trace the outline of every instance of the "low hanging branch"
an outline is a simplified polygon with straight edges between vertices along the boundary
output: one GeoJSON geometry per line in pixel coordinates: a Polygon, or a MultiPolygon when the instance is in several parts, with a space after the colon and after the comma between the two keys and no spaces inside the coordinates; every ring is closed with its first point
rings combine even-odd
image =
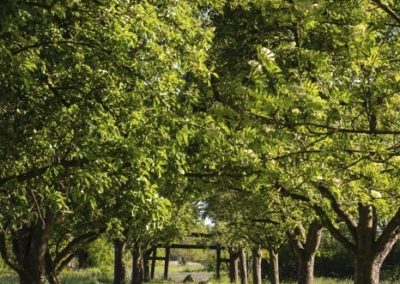
{"type": "Polygon", "coordinates": [[[344,221],[350,232],[353,238],[353,239],[357,239],[357,230],[356,232],[357,225],[351,215],[344,211],[328,188],[321,184],[319,184],[315,186],[317,190],[321,193],[322,196],[328,199],[330,203],[332,208],[339,218],[344,221]]]}
{"type": "Polygon", "coordinates": [[[283,196],[287,196],[296,200],[310,204],[313,209],[320,217],[323,224],[334,237],[345,247],[350,251],[355,252],[356,250],[356,245],[344,235],[341,233],[339,229],[337,229],[330,219],[326,211],[321,207],[316,204],[312,204],[311,200],[307,197],[299,194],[289,192],[285,188],[281,186],[280,188],[280,192],[283,196]]]}

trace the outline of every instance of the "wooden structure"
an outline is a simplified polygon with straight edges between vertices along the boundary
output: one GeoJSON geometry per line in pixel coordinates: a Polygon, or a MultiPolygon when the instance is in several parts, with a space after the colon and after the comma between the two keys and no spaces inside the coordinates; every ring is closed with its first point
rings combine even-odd
{"type": "Polygon", "coordinates": [[[213,245],[209,245],[203,246],[205,245],[187,244],[172,244],[167,246],[163,245],[158,245],[152,248],[152,252],[149,258],[152,260],[151,264],[151,268],[150,275],[151,279],[154,279],[155,271],[155,266],[156,260],[164,260],[164,272],[163,279],[168,280],[169,261],[170,255],[170,250],[175,248],[182,249],[207,249],[216,251],[216,264],[215,271],[216,271],[215,275],[216,279],[220,279],[220,275],[221,263],[225,262],[229,263],[229,259],[225,259],[221,258],[221,251],[225,249],[225,247],[219,244],[213,245]],[[161,257],[157,257],[157,248],[165,248],[165,256],[161,257]]]}

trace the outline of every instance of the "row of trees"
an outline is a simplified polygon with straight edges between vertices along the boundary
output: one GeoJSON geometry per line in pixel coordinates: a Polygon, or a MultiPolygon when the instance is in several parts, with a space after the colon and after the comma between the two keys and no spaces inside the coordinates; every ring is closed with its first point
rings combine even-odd
{"type": "Polygon", "coordinates": [[[182,194],[187,184],[182,174],[191,115],[190,109],[198,97],[197,84],[207,78],[206,53],[211,41],[211,29],[204,24],[201,2],[177,1],[67,1],[6,1],[1,4],[0,37],[0,73],[2,94],[0,100],[1,179],[0,214],[1,224],[0,247],[2,258],[19,275],[20,283],[44,283],[46,277],[49,283],[59,283],[59,274],[81,247],[105,232],[115,241],[117,259],[116,264],[116,283],[124,281],[122,251],[127,243],[138,263],[143,248],[163,235],[166,242],[172,233],[185,229],[185,223],[175,223],[175,216],[191,216],[190,196],[182,194]]]}
{"type": "Polygon", "coordinates": [[[215,99],[210,111],[221,128],[218,143],[213,142],[213,156],[220,157],[206,175],[198,169],[199,177],[218,193],[210,197],[210,213],[218,220],[226,224],[235,239],[247,238],[252,241],[254,247],[262,246],[271,250],[278,248],[283,240],[289,239],[298,255],[299,283],[312,283],[314,259],[323,225],[354,258],[354,283],[379,283],[379,273],[383,262],[400,236],[399,193],[397,175],[398,163],[397,138],[399,133],[397,101],[399,94],[398,71],[399,18],[396,3],[384,3],[380,1],[315,2],[311,1],[249,1],[238,6],[225,6],[224,15],[215,15],[216,35],[211,57],[219,77],[213,81],[209,94],[215,99]],[[266,230],[263,241],[258,225],[266,230]]]}
{"type": "Polygon", "coordinates": [[[359,284],[379,283],[380,266],[400,236],[399,181],[398,177],[399,157],[399,42],[400,14],[398,1],[308,1],[251,0],[241,1],[138,1],[40,0],[35,2],[6,0],[0,10],[0,191],[0,252],[5,262],[18,273],[21,284],[58,283],[60,272],[81,247],[105,233],[115,242],[115,284],[126,281],[122,254],[127,246],[133,255],[133,284],[142,282],[143,255],[156,242],[167,243],[184,232],[195,218],[194,205],[200,201],[207,206],[207,212],[224,231],[234,256],[246,241],[252,244],[255,256],[263,247],[269,250],[272,261],[280,246],[288,239],[296,249],[299,260],[299,283],[312,283],[314,259],[323,226],[354,256],[354,283],[359,284]]]}

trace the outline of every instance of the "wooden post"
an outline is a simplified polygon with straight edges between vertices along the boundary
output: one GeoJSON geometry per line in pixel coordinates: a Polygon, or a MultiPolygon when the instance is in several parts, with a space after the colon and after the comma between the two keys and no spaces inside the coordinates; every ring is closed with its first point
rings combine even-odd
{"type": "Polygon", "coordinates": [[[221,247],[218,245],[216,249],[216,279],[220,279],[220,275],[221,259],[221,247]]]}
{"type": "Polygon", "coordinates": [[[155,269],[157,253],[157,246],[153,247],[152,257],[151,270],[150,279],[153,280],[155,275],[155,269]]]}
{"type": "Polygon", "coordinates": [[[168,271],[169,265],[170,251],[170,247],[166,247],[168,248],[165,248],[165,255],[164,272],[164,280],[168,280],[168,271]]]}

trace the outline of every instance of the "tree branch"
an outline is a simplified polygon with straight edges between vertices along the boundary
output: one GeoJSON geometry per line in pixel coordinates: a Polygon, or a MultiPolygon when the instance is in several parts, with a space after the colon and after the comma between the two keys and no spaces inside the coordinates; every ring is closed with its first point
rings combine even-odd
{"type": "Polygon", "coordinates": [[[397,241],[400,237],[400,209],[398,209],[398,210],[394,216],[389,222],[377,240],[375,246],[375,250],[376,254],[380,254],[384,253],[385,254],[380,256],[384,258],[385,258],[390,249],[386,252],[385,252],[387,248],[391,248],[397,241]]]}
{"type": "Polygon", "coordinates": [[[99,49],[99,48],[103,51],[109,53],[110,51],[105,49],[98,45],[92,44],[86,42],[82,42],[69,40],[61,40],[57,41],[48,41],[40,42],[25,46],[22,47],[11,51],[12,54],[15,55],[20,54],[18,53],[24,52],[30,49],[48,46],[60,44],[75,45],[83,46],[95,49],[99,49]]]}
{"type": "Polygon", "coordinates": [[[46,171],[52,167],[62,165],[60,166],[69,167],[74,167],[81,166],[86,164],[90,161],[86,159],[73,159],[71,160],[63,160],[58,163],[53,164],[45,166],[38,168],[34,168],[23,173],[10,176],[6,177],[0,178],[0,186],[4,185],[5,184],[9,181],[14,179],[21,182],[41,175],[45,173],[46,171]]]}
{"type": "Polygon", "coordinates": [[[351,215],[344,211],[339,204],[336,199],[326,186],[322,185],[323,184],[319,184],[315,186],[322,196],[328,199],[334,212],[336,213],[339,218],[339,219],[344,221],[348,229],[354,240],[357,240],[357,225],[351,215]]]}
{"type": "Polygon", "coordinates": [[[322,224],[319,220],[314,220],[309,226],[306,239],[305,247],[308,254],[314,253],[318,247],[319,246],[322,232],[323,225],[322,224]]]}
{"type": "Polygon", "coordinates": [[[98,232],[89,232],[75,238],[66,245],[63,250],[56,255],[53,262],[55,267],[56,267],[56,271],[63,267],[59,266],[64,262],[61,262],[81,244],[84,242],[89,242],[94,239],[97,238],[100,233],[98,232]]]}
{"type": "Polygon", "coordinates": [[[310,199],[304,196],[298,194],[292,193],[289,192],[282,187],[281,188],[281,193],[286,196],[293,198],[293,199],[308,203],[320,217],[323,224],[329,231],[345,248],[354,253],[356,250],[356,246],[349,240],[334,226],[327,213],[320,206],[311,203],[310,199]]]}
{"type": "Polygon", "coordinates": [[[251,219],[251,222],[256,223],[265,223],[265,224],[267,223],[275,225],[279,225],[281,223],[279,222],[278,222],[269,218],[265,217],[267,218],[259,219],[251,219]]]}
{"type": "Polygon", "coordinates": [[[328,125],[310,122],[297,122],[299,123],[293,122],[279,121],[251,112],[250,111],[250,116],[256,119],[265,124],[272,125],[278,125],[284,127],[293,129],[293,127],[297,127],[302,126],[319,128],[327,130],[327,132],[313,132],[312,130],[308,129],[312,134],[324,135],[328,135],[336,133],[364,134],[371,135],[396,135],[400,134],[400,130],[381,130],[375,129],[377,130],[372,131],[368,129],[355,129],[335,127],[328,125]]]}
{"type": "Polygon", "coordinates": [[[323,224],[328,230],[332,235],[334,237],[348,250],[353,253],[357,252],[356,251],[356,245],[349,240],[340,232],[340,230],[335,227],[329,217],[327,213],[320,207],[315,205],[313,207],[317,214],[319,214],[321,218],[321,220],[323,224]]]}
{"type": "Polygon", "coordinates": [[[380,0],[372,0],[373,4],[374,3],[383,10],[394,20],[399,24],[400,24],[400,16],[388,6],[385,4],[380,0]]]}
{"type": "Polygon", "coordinates": [[[20,271],[21,271],[20,267],[10,258],[6,245],[5,233],[0,232],[0,253],[5,263],[11,268],[18,273],[20,271]]]}

